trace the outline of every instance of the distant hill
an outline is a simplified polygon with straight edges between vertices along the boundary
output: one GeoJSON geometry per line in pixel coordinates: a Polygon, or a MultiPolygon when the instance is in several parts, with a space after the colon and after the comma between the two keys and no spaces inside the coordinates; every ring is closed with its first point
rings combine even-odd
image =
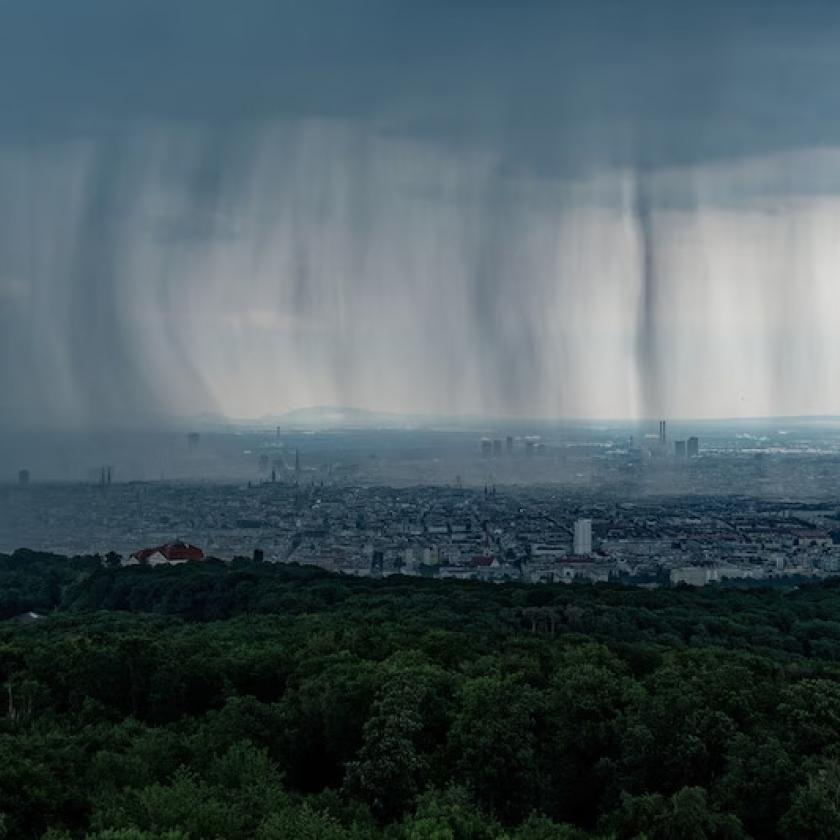
{"type": "Polygon", "coordinates": [[[301,428],[333,429],[344,428],[403,428],[410,425],[408,418],[398,414],[379,412],[353,407],[331,406],[317,406],[292,410],[279,415],[265,417],[264,420],[278,426],[301,428]]]}

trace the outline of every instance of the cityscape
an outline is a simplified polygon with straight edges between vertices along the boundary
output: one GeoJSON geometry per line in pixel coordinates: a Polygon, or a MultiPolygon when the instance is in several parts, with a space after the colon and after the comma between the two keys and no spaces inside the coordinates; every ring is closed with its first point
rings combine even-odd
{"type": "Polygon", "coordinates": [[[828,0],[176,0],[0,0],[0,840],[840,840],[840,2],[828,0]]]}
{"type": "Polygon", "coordinates": [[[840,507],[836,500],[836,477],[840,472],[840,434],[834,425],[791,422],[766,434],[714,427],[703,442],[696,434],[670,440],[668,421],[660,421],[657,433],[577,426],[521,435],[481,436],[470,430],[393,433],[390,446],[381,446],[387,432],[249,432],[234,451],[229,435],[187,434],[180,469],[228,471],[237,478],[116,481],[120,469],[109,466],[88,470],[88,481],[35,481],[27,469],[0,490],[7,515],[0,524],[0,551],[23,547],[67,555],[118,554],[125,565],[147,562],[144,550],[178,541],[199,547],[210,558],[258,557],[266,562],[310,565],[347,575],[378,577],[396,575],[534,583],[620,582],[640,586],[756,584],[822,579],[840,573],[840,507]]]}

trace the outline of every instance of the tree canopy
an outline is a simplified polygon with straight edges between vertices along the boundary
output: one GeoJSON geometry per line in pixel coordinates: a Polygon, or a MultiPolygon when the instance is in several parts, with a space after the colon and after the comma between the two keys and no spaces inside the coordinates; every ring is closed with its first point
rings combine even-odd
{"type": "Polygon", "coordinates": [[[245,561],[122,569],[96,558],[66,558],[20,551],[0,561],[0,681],[0,837],[117,840],[228,838],[348,840],[583,840],[587,838],[828,838],[840,835],[840,588],[828,584],[787,590],[647,590],[610,586],[525,586],[399,578],[366,580],[335,576],[316,569],[245,561]]]}

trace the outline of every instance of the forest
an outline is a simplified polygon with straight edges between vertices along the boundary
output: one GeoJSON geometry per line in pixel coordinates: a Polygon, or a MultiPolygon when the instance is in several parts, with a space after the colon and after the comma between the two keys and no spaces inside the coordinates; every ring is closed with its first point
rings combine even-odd
{"type": "Polygon", "coordinates": [[[587,838],[840,838],[840,587],[829,583],[770,589],[502,585],[396,577],[378,580],[337,576],[311,567],[238,561],[120,568],[114,558],[56,556],[21,550],[0,559],[0,836],[11,838],[126,840],[230,838],[329,840],[583,840],[587,838]]]}

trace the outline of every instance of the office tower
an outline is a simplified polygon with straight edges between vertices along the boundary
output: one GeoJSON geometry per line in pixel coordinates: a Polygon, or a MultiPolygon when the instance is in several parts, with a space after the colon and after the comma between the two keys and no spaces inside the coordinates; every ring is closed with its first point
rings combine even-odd
{"type": "Polygon", "coordinates": [[[699,454],[699,440],[697,436],[693,436],[688,439],[687,444],[687,453],[688,457],[697,457],[699,454]]]}
{"type": "Polygon", "coordinates": [[[499,439],[494,439],[493,442],[493,453],[494,457],[500,457],[502,452],[502,441],[499,439]]]}
{"type": "Polygon", "coordinates": [[[675,442],[675,455],[677,459],[685,459],[687,450],[686,447],[686,441],[681,440],[675,442]]]}
{"type": "Polygon", "coordinates": [[[659,438],[660,444],[665,445],[667,441],[666,426],[666,421],[662,419],[659,423],[659,438]]]}
{"type": "Polygon", "coordinates": [[[188,444],[190,448],[195,448],[199,444],[200,438],[200,434],[197,432],[191,432],[187,434],[188,444]]]}
{"type": "Polygon", "coordinates": [[[574,524],[574,533],[573,554],[579,556],[585,556],[591,554],[592,548],[591,519],[577,519],[574,524]]]}
{"type": "Polygon", "coordinates": [[[506,437],[506,450],[508,455],[512,454],[514,446],[514,438],[510,435],[506,437]]]}
{"type": "Polygon", "coordinates": [[[18,475],[18,481],[19,485],[24,486],[28,485],[30,478],[30,474],[28,469],[20,469],[18,475]]]}
{"type": "Polygon", "coordinates": [[[492,453],[492,441],[485,438],[481,440],[481,454],[485,457],[489,457],[492,453]]]}

